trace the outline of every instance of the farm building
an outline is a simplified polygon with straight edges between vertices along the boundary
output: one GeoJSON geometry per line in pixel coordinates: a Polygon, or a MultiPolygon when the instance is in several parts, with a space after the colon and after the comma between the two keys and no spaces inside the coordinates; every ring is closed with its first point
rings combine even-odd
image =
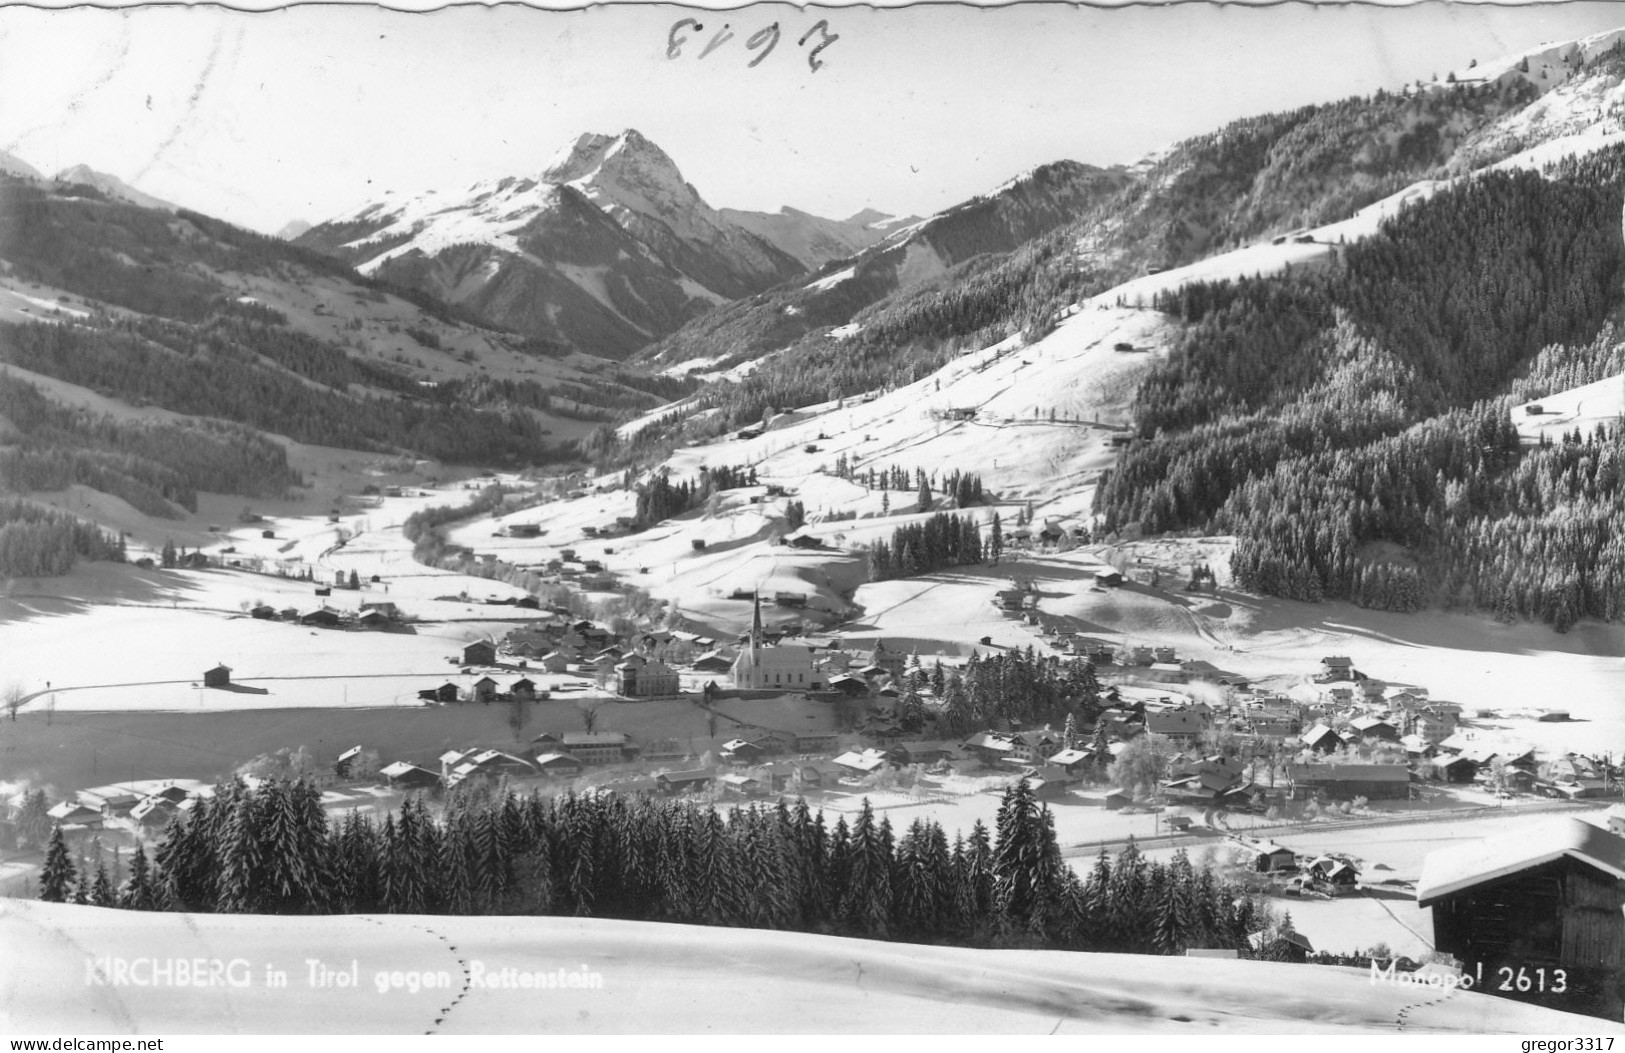
{"type": "Polygon", "coordinates": [[[467,644],[462,651],[462,665],[487,665],[495,663],[496,657],[496,649],[494,644],[489,641],[482,640],[467,644]]]}
{"type": "Polygon", "coordinates": [[[499,684],[495,679],[489,676],[483,676],[473,684],[473,701],[487,703],[495,699],[498,692],[499,684]]]}
{"type": "Polygon", "coordinates": [[[1625,1003],[1625,839],[1574,817],[1552,817],[1537,826],[1435,851],[1426,856],[1417,886],[1418,906],[1432,908],[1436,948],[1483,972],[1481,992],[1618,1021],[1625,1003]],[[1517,982],[1501,982],[1521,975],[1533,978],[1540,969],[1547,981],[1520,993],[1517,982]],[[1559,968],[1565,975],[1561,991],[1549,980],[1559,968]]]}
{"type": "Polygon", "coordinates": [[[1288,766],[1288,774],[1293,786],[1294,796],[1301,798],[1313,797],[1320,794],[1338,799],[1360,796],[1370,799],[1406,799],[1410,793],[1410,774],[1405,764],[1294,764],[1288,766]]]}
{"type": "Polygon", "coordinates": [[[533,701],[537,695],[535,682],[527,678],[518,679],[510,686],[509,693],[512,698],[519,701],[533,701]]]}
{"type": "Polygon", "coordinates": [[[204,687],[225,687],[230,685],[231,669],[222,664],[205,671],[203,675],[204,687]]]}
{"type": "Polygon", "coordinates": [[[1326,656],[1321,661],[1321,679],[1327,681],[1353,680],[1354,676],[1352,661],[1348,656],[1326,656]]]}
{"type": "Polygon", "coordinates": [[[302,615],[299,620],[301,625],[333,628],[340,625],[342,620],[338,612],[325,608],[321,608],[302,615]]]}
{"type": "Polygon", "coordinates": [[[1121,572],[1110,568],[1101,568],[1094,573],[1094,581],[1096,585],[1107,587],[1116,587],[1125,584],[1125,577],[1121,572]]]}

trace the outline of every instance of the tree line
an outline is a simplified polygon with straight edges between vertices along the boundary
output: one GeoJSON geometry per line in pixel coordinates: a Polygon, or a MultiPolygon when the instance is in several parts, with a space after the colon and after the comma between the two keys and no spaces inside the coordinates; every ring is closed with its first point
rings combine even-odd
{"type": "MultiPolygon", "coordinates": [[[[551,797],[484,790],[453,794],[438,820],[414,797],[380,823],[354,812],[333,824],[321,809],[319,792],[309,782],[272,779],[252,790],[236,779],[170,822],[151,861],[139,849],[116,905],[136,910],[295,914],[361,913],[554,915],[774,929],[922,943],[1177,955],[1190,947],[1224,947],[1252,956],[1252,936],[1270,925],[1269,913],[1242,891],[1180,853],[1168,864],[1149,862],[1131,845],[1113,859],[1103,851],[1083,878],[1062,859],[1051,815],[1023,779],[1006,791],[991,835],[982,824],[950,840],[939,824],[918,818],[900,835],[865,802],[851,822],[841,815],[832,827],[803,801],[721,811],[695,803],[607,793],[551,797]]],[[[52,902],[93,900],[56,830],[40,878],[41,899],[52,902]]]]}

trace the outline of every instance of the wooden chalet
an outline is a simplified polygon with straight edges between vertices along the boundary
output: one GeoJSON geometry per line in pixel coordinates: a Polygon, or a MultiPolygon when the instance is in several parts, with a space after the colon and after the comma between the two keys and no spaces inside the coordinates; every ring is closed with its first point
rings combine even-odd
{"type": "Polygon", "coordinates": [[[496,660],[496,649],[494,644],[489,641],[476,641],[466,645],[462,651],[462,665],[487,665],[494,664],[496,660]]]}
{"type": "Polygon", "coordinates": [[[1535,826],[1432,852],[1426,857],[1417,886],[1418,906],[1432,908],[1435,948],[1456,957],[1484,981],[1474,986],[1484,993],[1619,1022],[1625,1009],[1625,839],[1574,817],[1552,817],[1535,826]],[[1534,978],[1541,969],[1546,981],[1519,992],[1518,975],[1534,978]],[[1561,989],[1551,981],[1557,968],[1565,973],[1561,989]]]}

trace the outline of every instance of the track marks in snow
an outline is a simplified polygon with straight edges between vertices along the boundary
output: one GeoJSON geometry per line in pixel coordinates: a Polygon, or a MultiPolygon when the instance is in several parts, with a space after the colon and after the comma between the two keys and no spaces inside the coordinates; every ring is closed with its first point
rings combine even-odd
{"type": "MultiPolygon", "coordinates": [[[[450,938],[444,934],[427,925],[409,923],[410,927],[419,930],[440,941],[448,952],[456,956],[455,960],[462,975],[462,983],[460,989],[446,1004],[438,1008],[439,1015],[434,1018],[432,1027],[427,1029],[423,1034],[435,1034],[450,1014],[467,996],[471,988],[472,975],[468,959],[459,954],[457,946],[450,943],[450,938]]],[[[365,917],[361,919],[385,928],[390,927],[384,922],[372,917],[365,917]]]]}

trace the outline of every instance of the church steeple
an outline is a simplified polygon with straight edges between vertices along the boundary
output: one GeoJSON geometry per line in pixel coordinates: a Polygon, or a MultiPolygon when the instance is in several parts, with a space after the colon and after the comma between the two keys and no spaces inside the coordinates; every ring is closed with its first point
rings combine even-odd
{"type": "Polygon", "coordinates": [[[753,648],[760,646],[763,630],[760,605],[759,591],[753,594],[753,618],[750,641],[753,648]]]}

